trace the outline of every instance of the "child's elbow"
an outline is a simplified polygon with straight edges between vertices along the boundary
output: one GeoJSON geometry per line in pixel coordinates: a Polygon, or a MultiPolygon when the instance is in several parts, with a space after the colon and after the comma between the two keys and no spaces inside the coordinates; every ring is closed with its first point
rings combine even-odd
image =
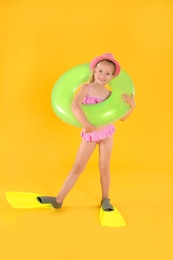
{"type": "Polygon", "coordinates": [[[77,110],[75,109],[79,107],[79,105],[75,103],[77,102],[72,102],[71,107],[72,111],[77,110]]]}
{"type": "Polygon", "coordinates": [[[120,118],[120,121],[125,121],[125,119],[127,118],[124,117],[120,118]]]}

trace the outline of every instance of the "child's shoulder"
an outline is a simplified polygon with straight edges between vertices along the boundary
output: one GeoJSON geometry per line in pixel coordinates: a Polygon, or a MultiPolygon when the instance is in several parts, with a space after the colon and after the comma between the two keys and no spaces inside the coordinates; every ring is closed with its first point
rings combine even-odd
{"type": "Polygon", "coordinates": [[[85,96],[88,95],[89,85],[88,83],[83,83],[85,84],[80,85],[77,90],[76,93],[77,95],[79,93],[85,96]]]}
{"type": "Polygon", "coordinates": [[[90,85],[91,84],[85,83],[81,85],[80,88],[81,91],[88,91],[88,90],[90,86],[90,85]]]}
{"type": "Polygon", "coordinates": [[[81,85],[82,88],[86,88],[90,86],[90,84],[89,83],[85,83],[81,85]]]}
{"type": "Polygon", "coordinates": [[[105,93],[109,96],[110,96],[112,92],[108,89],[105,89],[105,93]]]}

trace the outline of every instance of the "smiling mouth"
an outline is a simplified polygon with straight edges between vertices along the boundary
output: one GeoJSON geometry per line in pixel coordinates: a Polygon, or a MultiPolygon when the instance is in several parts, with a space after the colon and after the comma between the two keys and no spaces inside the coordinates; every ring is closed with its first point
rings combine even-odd
{"type": "Polygon", "coordinates": [[[99,77],[97,78],[101,81],[106,81],[104,79],[100,79],[99,77]]]}

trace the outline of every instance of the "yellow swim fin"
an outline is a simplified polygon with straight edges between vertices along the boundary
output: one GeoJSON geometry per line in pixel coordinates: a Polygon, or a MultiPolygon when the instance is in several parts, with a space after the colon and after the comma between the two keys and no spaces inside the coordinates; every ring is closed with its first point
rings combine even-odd
{"type": "Polygon", "coordinates": [[[112,211],[104,211],[101,206],[100,211],[100,221],[102,226],[113,227],[118,227],[127,226],[126,222],[125,221],[119,211],[114,207],[114,210],[112,211]]]}
{"type": "Polygon", "coordinates": [[[42,195],[34,193],[20,192],[6,192],[6,198],[9,204],[14,208],[26,209],[27,208],[52,208],[54,207],[50,204],[41,204],[37,199],[37,197],[43,196],[42,195]]]}

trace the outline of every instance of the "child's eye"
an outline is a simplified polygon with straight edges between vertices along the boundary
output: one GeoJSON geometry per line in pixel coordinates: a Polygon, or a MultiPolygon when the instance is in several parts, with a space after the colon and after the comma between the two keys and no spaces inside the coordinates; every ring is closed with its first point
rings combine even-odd
{"type": "Polygon", "coordinates": [[[111,73],[107,73],[108,77],[110,74],[111,73]]]}
{"type": "Polygon", "coordinates": [[[99,70],[99,72],[102,72],[102,70],[99,70]]]}

